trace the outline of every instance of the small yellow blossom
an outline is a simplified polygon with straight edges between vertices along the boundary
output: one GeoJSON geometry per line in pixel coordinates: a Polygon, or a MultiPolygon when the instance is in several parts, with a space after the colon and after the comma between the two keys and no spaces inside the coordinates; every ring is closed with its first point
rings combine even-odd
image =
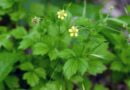
{"type": "Polygon", "coordinates": [[[61,10],[57,12],[58,18],[59,19],[64,20],[65,18],[66,16],[67,18],[67,12],[66,14],[65,10],[61,10]]]}
{"type": "Polygon", "coordinates": [[[78,31],[77,27],[73,26],[69,29],[70,35],[72,37],[77,37],[78,35],[79,29],[78,31]]]}
{"type": "Polygon", "coordinates": [[[39,24],[41,20],[41,18],[40,17],[36,17],[36,16],[32,19],[32,23],[35,24],[39,24]]]}

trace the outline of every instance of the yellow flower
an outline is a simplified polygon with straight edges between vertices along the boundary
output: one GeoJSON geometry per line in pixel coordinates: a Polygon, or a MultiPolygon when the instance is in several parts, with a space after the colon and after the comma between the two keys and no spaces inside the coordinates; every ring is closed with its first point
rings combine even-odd
{"type": "Polygon", "coordinates": [[[69,29],[70,35],[72,37],[77,37],[78,35],[79,29],[78,31],[77,27],[73,26],[69,29]]]}
{"type": "Polygon", "coordinates": [[[57,12],[58,18],[59,19],[64,20],[65,18],[66,16],[67,18],[67,12],[66,14],[65,10],[61,10],[57,12]]]}
{"type": "Polygon", "coordinates": [[[32,19],[32,23],[35,24],[39,24],[41,20],[41,18],[40,17],[36,17],[36,16],[32,19]]]}

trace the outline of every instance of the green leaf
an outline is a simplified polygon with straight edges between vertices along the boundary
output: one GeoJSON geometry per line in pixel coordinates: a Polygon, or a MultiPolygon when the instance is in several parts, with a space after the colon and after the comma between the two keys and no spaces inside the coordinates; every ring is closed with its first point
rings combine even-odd
{"type": "Polygon", "coordinates": [[[89,60],[88,63],[89,65],[88,72],[93,75],[99,74],[104,72],[103,71],[107,70],[106,69],[105,65],[102,65],[104,64],[100,61],[96,60],[89,60]]]}
{"type": "Polygon", "coordinates": [[[33,72],[28,72],[24,74],[23,79],[28,81],[26,82],[31,86],[33,87],[39,83],[39,77],[33,72]]]}
{"type": "Polygon", "coordinates": [[[55,49],[51,51],[50,51],[48,55],[49,55],[51,61],[52,60],[56,60],[56,59],[58,56],[58,51],[59,50],[55,49]]]}
{"type": "Polygon", "coordinates": [[[36,31],[32,31],[27,35],[26,35],[22,41],[20,43],[19,49],[26,49],[30,47],[36,42],[39,40],[40,40],[40,33],[35,30],[36,31]]]}
{"type": "Polygon", "coordinates": [[[22,27],[17,27],[16,29],[12,30],[11,35],[12,33],[12,37],[13,36],[17,39],[22,39],[26,34],[27,36],[27,31],[22,27]]]}
{"type": "Polygon", "coordinates": [[[89,54],[92,56],[96,58],[103,59],[108,61],[113,60],[114,56],[113,54],[108,51],[108,47],[109,49],[108,44],[109,43],[104,43],[104,41],[100,41],[100,43],[98,43],[98,46],[97,44],[93,52],[91,53],[93,54],[89,54]]]}
{"type": "Polygon", "coordinates": [[[28,71],[33,70],[34,67],[31,62],[26,62],[24,63],[23,63],[19,66],[21,70],[23,70],[28,71]]]}
{"type": "Polygon", "coordinates": [[[88,68],[88,62],[85,60],[88,60],[84,58],[83,60],[83,58],[78,60],[73,59],[69,59],[65,64],[63,68],[64,75],[68,78],[66,79],[69,79],[75,74],[78,72],[82,75],[85,73],[88,68]]]}
{"type": "Polygon", "coordinates": [[[42,68],[36,68],[35,71],[36,74],[40,77],[44,79],[46,78],[46,73],[44,69],[42,68]]]}
{"type": "Polygon", "coordinates": [[[34,45],[33,48],[33,54],[36,55],[44,55],[48,52],[48,48],[46,44],[42,43],[38,43],[34,45]]]}
{"type": "Polygon", "coordinates": [[[30,39],[26,38],[28,39],[23,39],[20,43],[19,47],[17,48],[22,49],[23,49],[23,50],[28,48],[34,43],[32,39],[30,39]]]}
{"type": "Polygon", "coordinates": [[[121,25],[126,24],[128,24],[126,22],[116,18],[107,18],[108,22],[109,20],[115,22],[119,24],[123,24],[121,25]]]}
{"type": "Polygon", "coordinates": [[[91,90],[92,84],[90,80],[88,79],[84,79],[83,83],[82,84],[82,89],[85,90],[91,90]]]}
{"type": "Polygon", "coordinates": [[[94,90],[110,90],[104,86],[100,84],[96,84],[94,88],[94,90]]]}
{"type": "Polygon", "coordinates": [[[129,48],[125,47],[125,49],[122,49],[122,51],[120,55],[121,59],[124,64],[129,64],[130,66],[130,60],[129,62],[130,58],[130,53],[129,55],[130,51],[130,46],[129,48]]]}
{"type": "Polygon", "coordinates": [[[81,74],[82,75],[87,71],[88,67],[88,63],[86,58],[81,58],[79,61],[79,69],[78,70],[81,74]]]}
{"type": "Polygon", "coordinates": [[[65,90],[61,82],[55,81],[51,82],[49,82],[44,86],[39,90],[65,90]]]}
{"type": "Polygon", "coordinates": [[[19,79],[17,77],[13,76],[8,76],[5,80],[7,86],[11,89],[16,89],[20,87],[19,83],[19,79]]]}
{"type": "Polygon", "coordinates": [[[64,59],[68,59],[76,55],[75,54],[71,49],[66,49],[64,50],[59,53],[59,57],[63,58],[64,59]]]}
{"type": "Polygon", "coordinates": [[[25,13],[23,10],[19,10],[19,11],[14,12],[10,14],[11,18],[13,21],[17,21],[24,18],[26,14],[25,13]]]}
{"type": "Polygon", "coordinates": [[[120,71],[122,70],[124,66],[123,65],[121,62],[122,61],[114,61],[113,63],[112,61],[111,68],[110,66],[111,70],[120,71]]]}
{"type": "Polygon", "coordinates": [[[2,43],[3,47],[9,50],[13,48],[13,44],[10,39],[9,41],[9,38],[5,38],[2,43]]]}
{"type": "Polygon", "coordinates": [[[4,34],[0,35],[0,46],[2,46],[7,49],[10,50],[13,48],[13,44],[11,40],[10,39],[10,35],[8,34],[4,34]]]}
{"type": "Polygon", "coordinates": [[[32,31],[31,30],[27,36],[25,36],[25,39],[30,39],[34,41],[35,42],[39,41],[40,39],[41,41],[41,33],[38,32],[38,30],[35,30],[38,28],[34,28],[32,31]]]}
{"type": "Polygon", "coordinates": [[[75,73],[76,75],[76,73],[78,70],[78,60],[70,59],[65,63],[65,64],[63,68],[63,72],[67,79],[70,79],[75,73]]]}
{"type": "Polygon", "coordinates": [[[15,2],[16,1],[8,0],[0,0],[0,7],[3,9],[7,9],[12,7],[12,6],[15,2]]]}
{"type": "Polygon", "coordinates": [[[71,81],[75,83],[79,83],[83,81],[84,80],[82,76],[78,75],[74,76],[71,78],[71,81]]]}
{"type": "Polygon", "coordinates": [[[5,78],[11,71],[13,67],[13,63],[14,65],[16,62],[17,61],[21,58],[20,57],[19,53],[15,53],[5,52],[1,52],[0,55],[0,75],[1,79],[0,77],[0,82],[5,79],[5,78]],[[19,59],[18,60],[18,58],[19,58],[19,59]]]}

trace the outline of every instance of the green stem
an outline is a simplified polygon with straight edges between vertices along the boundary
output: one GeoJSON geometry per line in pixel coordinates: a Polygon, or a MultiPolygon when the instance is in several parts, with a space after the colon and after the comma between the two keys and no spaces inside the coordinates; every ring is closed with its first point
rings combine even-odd
{"type": "Polygon", "coordinates": [[[59,29],[59,36],[61,32],[60,30],[62,28],[59,26],[61,26],[60,22],[58,27],[59,29]]]}
{"type": "Polygon", "coordinates": [[[83,17],[87,16],[86,15],[86,10],[87,2],[88,1],[84,0],[84,6],[82,14],[83,17]]]}
{"type": "Polygon", "coordinates": [[[85,90],[85,87],[83,83],[82,86],[82,90],[85,90]]]}

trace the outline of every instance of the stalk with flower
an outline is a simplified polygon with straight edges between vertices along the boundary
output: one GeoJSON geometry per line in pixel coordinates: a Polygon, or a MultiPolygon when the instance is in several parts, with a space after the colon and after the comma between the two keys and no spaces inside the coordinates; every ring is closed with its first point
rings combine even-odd
{"type": "Polygon", "coordinates": [[[79,30],[78,29],[76,26],[72,26],[69,30],[70,36],[73,37],[77,37],[78,35],[79,30]]]}
{"type": "Polygon", "coordinates": [[[57,12],[58,19],[62,20],[66,19],[64,18],[67,17],[67,12],[66,14],[65,10],[61,10],[57,12]]]}

